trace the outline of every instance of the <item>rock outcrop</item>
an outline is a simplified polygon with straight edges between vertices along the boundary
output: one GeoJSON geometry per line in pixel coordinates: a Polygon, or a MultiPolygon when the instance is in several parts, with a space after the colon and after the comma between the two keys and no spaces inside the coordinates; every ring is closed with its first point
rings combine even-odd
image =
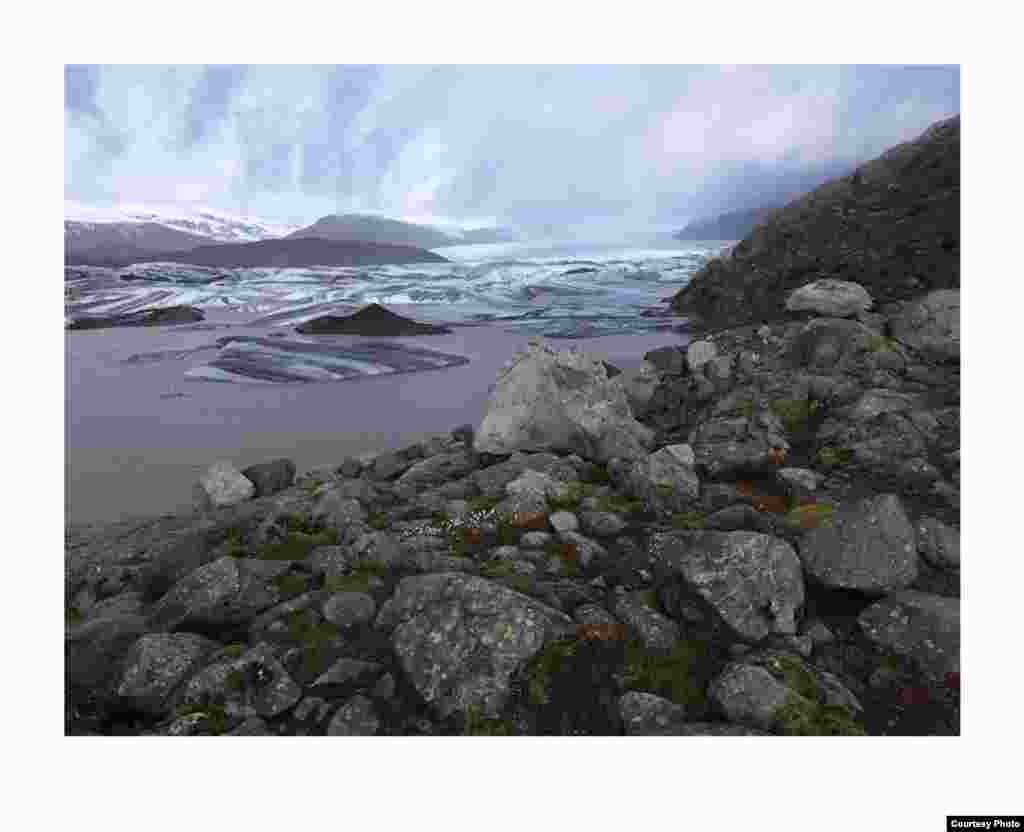
{"type": "Polygon", "coordinates": [[[844,177],[830,181],[772,213],[735,247],[730,256],[708,262],[672,300],[672,308],[714,329],[784,318],[784,301],[795,288],[826,278],[859,283],[881,308],[894,301],[904,301],[934,290],[960,287],[960,116],[934,125],[916,139],[893,148],[844,177]]]}

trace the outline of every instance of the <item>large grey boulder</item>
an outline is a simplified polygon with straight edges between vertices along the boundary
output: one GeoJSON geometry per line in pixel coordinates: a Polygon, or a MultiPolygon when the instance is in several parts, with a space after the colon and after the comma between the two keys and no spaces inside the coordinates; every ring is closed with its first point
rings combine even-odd
{"type": "Polygon", "coordinates": [[[811,312],[823,317],[843,318],[856,316],[869,310],[872,305],[871,296],[863,286],[854,282],[831,279],[822,279],[798,288],[789,295],[785,307],[789,312],[811,312]]]}
{"type": "Polygon", "coordinates": [[[890,321],[891,330],[894,338],[931,359],[959,361],[960,355],[960,306],[959,289],[946,289],[932,292],[915,302],[906,304],[900,315],[890,321]]]}
{"type": "Polygon", "coordinates": [[[212,464],[193,489],[193,496],[196,506],[201,509],[217,508],[236,505],[252,498],[256,492],[256,487],[252,481],[246,477],[229,461],[219,461],[212,464]]]}
{"type": "Polygon", "coordinates": [[[669,516],[674,513],[683,511],[698,498],[700,486],[694,467],[696,462],[693,450],[689,445],[678,444],[664,447],[633,464],[626,477],[626,489],[650,510],[662,516],[669,516]]]}
{"type": "Polygon", "coordinates": [[[376,620],[377,629],[388,636],[406,674],[425,700],[444,718],[472,706],[483,716],[497,716],[510,697],[511,678],[516,669],[541,649],[547,640],[559,638],[576,631],[572,619],[557,610],[494,582],[482,578],[451,572],[403,578],[391,599],[382,608],[376,620]]]}
{"type": "Polygon", "coordinates": [[[913,659],[927,676],[936,681],[945,681],[946,673],[960,673],[960,603],[958,599],[911,591],[892,594],[864,610],[858,620],[863,631],[869,639],[900,655],[913,659]]]}
{"type": "Polygon", "coordinates": [[[117,695],[137,709],[160,715],[167,708],[169,699],[176,687],[198,669],[201,659],[213,650],[218,644],[198,635],[187,633],[164,634],[158,633],[142,636],[131,648],[125,660],[124,667],[117,689],[117,695]]]}
{"type": "Polygon", "coordinates": [[[506,455],[518,450],[573,452],[590,461],[605,462],[614,457],[634,459],[645,454],[653,442],[653,432],[635,419],[620,379],[610,378],[602,360],[575,349],[556,351],[535,340],[499,374],[486,414],[474,440],[476,452],[506,455]]]}
{"type": "Polygon", "coordinates": [[[660,375],[655,365],[643,360],[638,366],[623,371],[620,380],[625,390],[627,398],[634,415],[643,417],[660,382],[660,375]]]}
{"type": "Polygon", "coordinates": [[[951,570],[960,569],[960,534],[958,530],[932,517],[925,516],[921,518],[917,526],[917,536],[919,553],[929,563],[937,568],[951,570]]]}
{"type": "Polygon", "coordinates": [[[829,522],[807,533],[799,542],[800,558],[807,573],[826,586],[870,592],[887,593],[904,589],[918,578],[919,565],[914,528],[907,517],[897,496],[888,494],[863,500],[834,513],[829,522]]]}
{"type": "Polygon", "coordinates": [[[715,358],[718,354],[717,348],[714,342],[707,340],[699,340],[689,344],[686,353],[686,364],[688,369],[691,374],[696,373],[709,361],[715,358]]]}
{"type": "Polygon", "coordinates": [[[702,596],[740,637],[749,641],[758,641],[773,634],[796,634],[796,612],[804,602],[803,576],[797,554],[787,542],[769,535],[744,531],[727,532],[678,532],[654,534],[650,540],[650,554],[702,596]]]}

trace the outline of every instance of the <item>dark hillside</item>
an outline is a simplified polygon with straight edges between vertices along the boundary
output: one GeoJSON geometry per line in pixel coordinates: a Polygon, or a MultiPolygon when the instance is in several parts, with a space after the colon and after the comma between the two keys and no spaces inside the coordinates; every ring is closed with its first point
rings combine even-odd
{"type": "Polygon", "coordinates": [[[860,166],[851,175],[831,180],[772,214],[737,245],[729,258],[712,260],[672,300],[673,311],[694,316],[707,327],[720,328],[783,318],[785,299],[794,288],[824,277],[858,282],[869,291],[879,308],[888,302],[913,298],[935,289],[960,287],[960,115],[934,125],[916,139],[892,148],[879,157],[860,166]]]}

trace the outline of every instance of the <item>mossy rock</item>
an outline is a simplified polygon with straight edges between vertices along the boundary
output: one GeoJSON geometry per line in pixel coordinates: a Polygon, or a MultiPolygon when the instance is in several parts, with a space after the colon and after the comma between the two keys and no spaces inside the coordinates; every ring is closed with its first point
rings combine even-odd
{"type": "Polygon", "coordinates": [[[223,654],[227,657],[237,659],[249,649],[247,644],[236,642],[226,645],[223,649],[223,654]]]}
{"type": "Polygon", "coordinates": [[[303,560],[313,549],[323,546],[338,544],[338,533],[332,529],[313,531],[294,529],[289,524],[289,533],[287,538],[281,542],[264,544],[257,546],[254,553],[255,557],[266,560],[303,560]]]}
{"type": "Polygon", "coordinates": [[[194,715],[202,716],[204,724],[203,729],[207,734],[216,736],[224,734],[228,728],[228,717],[223,705],[218,703],[195,703],[178,706],[175,710],[175,718],[180,719],[194,715]]]}
{"type": "Polygon", "coordinates": [[[65,626],[75,626],[81,622],[83,618],[82,614],[74,607],[73,606],[65,608],[65,626]]]}
{"type": "Polygon", "coordinates": [[[831,525],[835,507],[826,503],[812,503],[794,507],[785,515],[784,522],[786,526],[792,529],[810,530],[831,525]]]}
{"type": "Polygon", "coordinates": [[[676,513],[671,516],[670,521],[672,528],[684,530],[701,530],[704,526],[704,516],[698,512],[692,511],[690,512],[676,513]]]}
{"type": "Polygon", "coordinates": [[[784,703],[772,711],[771,718],[776,727],[777,732],[787,736],[864,736],[866,732],[841,706],[825,705],[788,692],[784,703]]]}
{"type": "Polygon", "coordinates": [[[549,678],[562,661],[574,655],[578,642],[572,637],[547,641],[542,648],[528,660],[525,670],[526,690],[526,699],[529,704],[536,707],[549,703],[549,678]]]}
{"type": "Polygon", "coordinates": [[[610,484],[611,478],[605,463],[597,463],[590,466],[589,470],[585,472],[582,481],[593,485],[605,485],[610,484]]]}
{"type": "Polygon", "coordinates": [[[380,512],[372,511],[368,513],[366,524],[369,528],[379,531],[386,529],[390,525],[385,515],[380,512]]]}
{"type": "Polygon", "coordinates": [[[735,403],[730,412],[730,415],[741,416],[749,419],[752,417],[754,409],[754,402],[749,399],[741,399],[735,403]]]}
{"type": "Polygon", "coordinates": [[[294,574],[275,576],[271,581],[271,584],[278,593],[287,599],[301,594],[306,591],[309,585],[309,577],[304,575],[294,574]]]}
{"type": "Polygon", "coordinates": [[[481,576],[489,579],[509,577],[513,574],[513,565],[510,561],[501,559],[491,559],[481,564],[479,568],[481,576]]]}
{"type": "Polygon", "coordinates": [[[897,342],[893,339],[885,336],[877,335],[871,335],[866,338],[864,342],[864,351],[874,353],[886,351],[895,351],[897,348],[897,342]]]}
{"type": "Polygon", "coordinates": [[[499,718],[486,718],[481,715],[479,709],[474,706],[469,706],[463,712],[461,734],[465,736],[510,736],[513,732],[508,723],[499,718]]]}
{"type": "Polygon", "coordinates": [[[823,467],[830,468],[848,464],[852,458],[852,452],[848,449],[829,446],[824,446],[818,450],[815,458],[818,464],[823,467]]]}

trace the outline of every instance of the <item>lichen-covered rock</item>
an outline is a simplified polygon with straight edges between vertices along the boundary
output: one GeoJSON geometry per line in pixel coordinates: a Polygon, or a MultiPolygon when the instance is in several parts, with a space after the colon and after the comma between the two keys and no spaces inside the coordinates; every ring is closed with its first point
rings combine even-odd
{"type": "Polygon", "coordinates": [[[682,633],[678,624],[646,604],[640,593],[627,593],[617,599],[613,613],[638,634],[640,639],[647,648],[669,650],[682,633]]]}
{"type": "Polygon", "coordinates": [[[390,636],[393,648],[407,675],[424,699],[444,718],[459,710],[474,706],[482,716],[496,716],[510,696],[510,679],[515,669],[541,649],[546,640],[559,638],[576,630],[570,618],[552,608],[489,580],[456,573],[440,573],[402,579],[391,599],[382,607],[376,622],[377,629],[390,636]]]}
{"type": "Polygon", "coordinates": [[[329,685],[344,685],[358,679],[372,678],[379,674],[382,669],[381,665],[375,662],[368,662],[344,657],[339,659],[313,682],[313,688],[329,685]]]}
{"type": "Polygon", "coordinates": [[[829,522],[810,531],[801,538],[799,545],[800,558],[806,571],[825,586],[883,593],[901,590],[915,581],[919,573],[919,566],[914,529],[905,514],[899,499],[893,493],[866,499],[831,514],[829,522]]]}
{"type": "Polygon", "coordinates": [[[202,659],[216,648],[216,643],[197,635],[189,633],[149,634],[138,639],[127,654],[116,695],[136,709],[159,714],[167,709],[168,702],[176,687],[197,670],[202,659]]]}
{"type": "Polygon", "coordinates": [[[507,454],[517,450],[559,450],[577,453],[585,459],[604,463],[613,457],[636,458],[645,454],[653,441],[653,432],[635,420],[620,379],[610,379],[603,362],[575,349],[555,351],[536,341],[531,341],[527,351],[519,356],[499,375],[486,413],[475,438],[474,447],[480,453],[507,454]]]}
{"type": "Polygon", "coordinates": [[[412,485],[419,490],[465,476],[478,468],[478,461],[474,454],[465,450],[435,455],[417,462],[411,466],[398,478],[397,482],[402,485],[412,485]]]}
{"type": "Polygon", "coordinates": [[[273,579],[285,573],[289,567],[288,562],[269,562],[225,556],[192,572],[176,584],[155,604],[151,618],[154,629],[169,631],[188,626],[221,625],[243,622],[281,601],[281,595],[272,583],[273,579]]]}
{"type": "Polygon", "coordinates": [[[323,603],[322,610],[325,619],[339,628],[345,628],[371,620],[376,612],[376,605],[372,597],[364,593],[358,592],[345,592],[332,595],[323,603]]]}
{"type": "Polygon", "coordinates": [[[711,419],[701,423],[693,432],[690,438],[697,464],[709,477],[720,478],[772,471],[778,466],[777,460],[783,459],[791,447],[781,423],[772,413],[764,412],[754,418],[743,415],[711,419]]]}
{"type": "Polygon", "coordinates": [[[796,632],[795,614],[804,601],[804,582],[799,559],[791,546],[779,538],[753,532],[736,531],[732,532],[677,532],[652,535],[649,546],[650,554],[699,593],[741,638],[757,642],[772,633],[791,634],[796,632]]]}
{"type": "Polygon", "coordinates": [[[327,729],[327,736],[373,736],[378,733],[380,726],[380,721],[375,712],[372,701],[361,695],[356,695],[343,704],[331,719],[327,729]]]}
{"type": "Polygon", "coordinates": [[[270,718],[281,714],[296,704],[301,697],[301,690],[277,659],[269,646],[261,644],[250,649],[237,658],[227,658],[210,665],[192,676],[176,698],[178,707],[199,706],[214,702],[221,702],[225,714],[230,717],[245,718],[256,716],[270,718]]]}
{"type": "Polygon", "coordinates": [[[338,530],[346,530],[350,525],[365,523],[368,515],[362,504],[356,499],[342,496],[336,489],[322,494],[313,507],[312,516],[313,522],[338,530]]]}
{"type": "Polygon", "coordinates": [[[872,299],[866,289],[858,283],[832,279],[823,279],[805,285],[793,291],[787,299],[785,307],[790,312],[811,312],[823,317],[848,318],[868,311],[872,305],[872,299]]]}
{"type": "Polygon", "coordinates": [[[893,335],[897,340],[922,354],[927,358],[938,361],[960,361],[960,300],[958,288],[933,291],[916,301],[907,304],[900,315],[890,322],[893,335]]]}
{"type": "Polygon", "coordinates": [[[699,496],[700,485],[698,477],[694,469],[695,459],[693,451],[689,445],[669,445],[634,463],[627,475],[627,489],[650,510],[665,517],[686,510],[699,496]]]}
{"type": "Polygon", "coordinates": [[[698,340],[689,344],[686,351],[686,364],[688,369],[691,374],[697,373],[706,363],[716,357],[718,353],[715,343],[709,340],[698,340]]]}
{"type": "Polygon", "coordinates": [[[951,570],[960,569],[960,534],[958,530],[932,517],[925,516],[917,523],[917,537],[919,554],[929,563],[937,568],[951,570]]]}
{"type": "Polygon", "coordinates": [[[946,674],[960,672],[960,599],[910,591],[891,594],[864,610],[859,617],[860,626],[867,637],[889,650],[915,661],[925,674],[937,681],[944,681],[946,674]]]}
{"type": "Polygon", "coordinates": [[[253,497],[257,487],[228,461],[219,461],[212,464],[196,485],[193,492],[195,504],[202,509],[217,508],[239,504],[253,497]]]}

